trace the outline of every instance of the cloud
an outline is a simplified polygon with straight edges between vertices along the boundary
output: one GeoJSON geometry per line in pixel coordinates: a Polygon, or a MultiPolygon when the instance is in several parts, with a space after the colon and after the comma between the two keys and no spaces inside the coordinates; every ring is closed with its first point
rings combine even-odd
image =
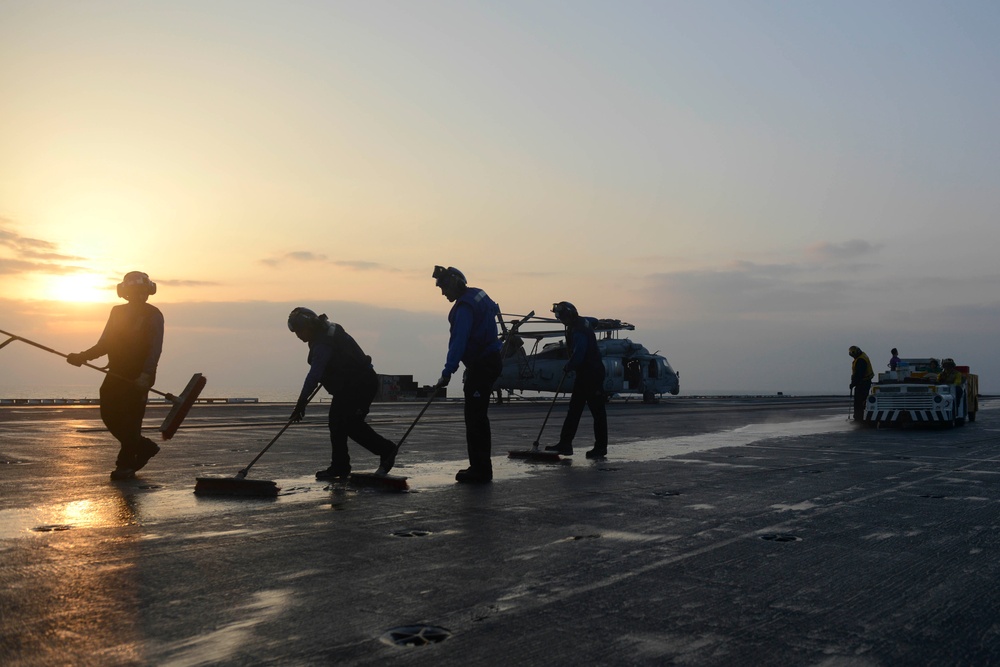
{"type": "Polygon", "coordinates": [[[361,271],[381,270],[390,271],[398,271],[375,262],[365,261],[332,261],[331,264],[345,268],[361,271]]]}
{"type": "Polygon", "coordinates": [[[848,260],[857,260],[878,254],[882,250],[883,244],[874,244],[861,239],[853,239],[840,243],[833,243],[824,241],[816,243],[807,247],[806,252],[807,256],[816,261],[833,261],[838,262],[848,260]]]}
{"type": "Polygon", "coordinates": [[[325,262],[327,259],[325,255],[312,253],[307,251],[295,251],[286,254],[286,257],[294,261],[303,262],[325,262]]]}
{"type": "Polygon", "coordinates": [[[0,258],[0,275],[13,275],[32,271],[37,265],[36,263],[18,259],[0,258]]]}
{"type": "Polygon", "coordinates": [[[177,279],[156,279],[155,282],[159,285],[174,287],[213,287],[221,285],[222,283],[214,281],[206,281],[177,279]]]}
{"type": "Polygon", "coordinates": [[[56,246],[54,243],[38,239],[22,236],[8,228],[14,225],[11,220],[4,218],[0,218],[0,246],[4,246],[12,249],[19,253],[46,251],[56,250],[56,246]]]}
{"type": "Polygon", "coordinates": [[[90,272],[90,269],[82,266],[54,264],[30,261],[20,259],[0,258],[0,275],[12,275],[28,273],[39,273],[63,275],[68,274],[90,272]]]}
{"type": "Polygon", "coordinates": [[[520,278],[549,278],[561,275],[558,271],[515,271],[508,274],[513,277],[520,278]]]}
{"type": "Polygon", "coordinates": [[[87,261],[83,257],[61,254],[56,243],[40,239],[24,236],[15,231],[13,221],[0,217],[0,250],[4,250],[13,257],[0,257],[0,275],[10,275],[28,273],[66,274],[89,271],[88,268],[65,263],[72,262],[87,261]]]}
{"type": "Polygon", "coordinates": [[[328,260],[325,255],[313,253],[308,251],[292,251],[276,257],[261,259],[260,262],[268,266],[276,267],[286,262],[297,262],[301,263],[316,262],[324,262],[328,260]]]}
{"type": "Polygon", "coordinates": [[[838,310],[846,306],[855,290],[861,288],[857,279],[822,279],[812,269],[791,264],[756,264],[748,262],[738,262],[725,268],[714,270],[699,270],[652,274],[646,277],[648,302],[665,304],[664,316],[669,319],[693,319],[707,317],[717,320],[740,318],[787,318],[838,310]]]}
{"type": "Polygon", "coordinates": [[[397,272],[401,270],[376,262],[357,260],[331,260],[326,255],[307,251],[291,251],[279,256],[258,260],[264,264],[274,268],[286,263],[321,263],[356,271],[373,271],[397,272]]]}

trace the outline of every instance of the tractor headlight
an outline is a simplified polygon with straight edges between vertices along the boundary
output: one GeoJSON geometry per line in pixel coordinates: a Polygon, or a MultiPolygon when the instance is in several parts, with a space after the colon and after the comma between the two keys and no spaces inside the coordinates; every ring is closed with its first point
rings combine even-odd
{"type": "Polygon", "coordinates": [[[936,403],[942,403],[943,401],[943,397],[939,394],[938,394],[934,396],[933,401],[936,403]]]}
{"type": "Polygon", "coordinates": [[[875,404],[877,399],[874,395],[869,395],[867,399],[867,402],[871,404],[875,404]]]}

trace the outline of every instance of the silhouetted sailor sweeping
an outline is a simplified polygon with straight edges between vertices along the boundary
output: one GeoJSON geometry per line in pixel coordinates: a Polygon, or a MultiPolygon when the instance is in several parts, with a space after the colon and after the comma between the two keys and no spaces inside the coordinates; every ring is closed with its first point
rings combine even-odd
{"type": "Polygon", "coordinates": [[[558,320],[565,325],[568,355],[568,360],[564,370],[565,374],[573,372],[575,376],[568,411],[562,427],[558,443],[545,448],[563,455],[573,455],[572,443],[575,437],[584,406],[588,407],[593,418],[594,447],[586,452],[586,458],[602,458],[607,455],[608,433],[604,389],[605,371],[594,328],[597,321],[593,318],[581,317],[573,303],[563,301],[553,305],[552,311],[558,320]]]}
{"type": "Polygon", "coordinates": [[[397,448],[395,444],[377,433],[365,420],[378,390],[378,377],[372,365],[371,358],[341,326],[307,308],[297,307],[288,316],[288,329],[309,346],[308,362],[310,367],[290,420],[296,422],[303,418],[308,401],[319,383],[331,394],[328,422],[331,444],[331,466],[316,473],[316,480],[329,480],[347,477],[352,471],[347,443],[348,437],[381,458],[377,474],[386,475],[394,465],[397,448]]]}
{"type": "Polygon", "coordinates": [[[154,384],[157,366],[161,354],[164,334],[164,319],[159,309],[147,303],[149,296],[156,294],[156,284],[143,272],[133,271],[126,274],[117,287],[117,296],[126,299],[127,303],[113,307],[103,332],[97,344],[84,351],[67,355],[67,362],[78,367],[88,361],[107,355],[109,372],[100,388],[100,414],[109,431],[121,443],[115,470],[110,474],[113,480],[129,479],[159,452],[159,446],[141,434],[141,427],[146,408],[149,389],[154,384]]]}

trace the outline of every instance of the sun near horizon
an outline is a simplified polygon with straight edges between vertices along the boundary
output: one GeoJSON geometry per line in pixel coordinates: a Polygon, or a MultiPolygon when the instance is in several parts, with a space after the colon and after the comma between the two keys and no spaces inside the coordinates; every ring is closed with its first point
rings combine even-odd
{"type": "Polygon", "coordinates": [[[99,303],[112,301],[117,298],[114,289],[114,285],[106,276],[94,273],[41,276],[34,287],[27,290],[21,298],[31,298],[48,301],[55,301],[75,303],[99,303]]]}

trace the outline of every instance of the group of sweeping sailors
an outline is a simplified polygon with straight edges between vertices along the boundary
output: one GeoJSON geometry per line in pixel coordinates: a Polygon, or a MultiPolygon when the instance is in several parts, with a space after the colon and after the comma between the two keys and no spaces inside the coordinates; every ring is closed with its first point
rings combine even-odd
{"type": "MultiPolygon", "coordinates": [[[[161,311],[147,302],[157,287],[145,272],[131,271],[117,286],[117,294],[127,303],[113,307],[102,334],[93,348],[67,355],[67,362],[77,366],[107,354],[109,371],[100,389],[100,414],[109,431],[121,444],[111,479],[130,479],[159,452],[159,446],[140,432],[149,390],[153,385],[163,342],[164,320],[161,311]]],[[[371,358],[342,326],[306,307],[296,307],[288,316],[287,327],[308,346],[308,370],[289,422],[302,420],[311,397],[320,385],[331,394],[328,422],[331,444],[331,466],[316,473],[317,480],[343,479],[352,472],[348,438],[379,457],[378,474],[387,475],[395,464],[398,446],[378,433],[365,421],[380,386],[371,358]]],[[[448,316],[450,335],[446,360],[435,389],[446,387],[462,363],[466,370],[463,386],[465,428],[469,466],[458,471],[455,480],[462,483],[487,483],[493,481],[491,428],[488,413],[493,387],[502,370],[502,344],[497,331],[498,306],[483,289],[469,286],[463,273],[454,267],[435,266],[432,277],[452,306],[448,316]]],[[[585,405],[593,415],[595,446],[585,454],[589,459],[606,457],[608,441],[604,389],[605,371],[594,330],[594,319],[581,316],[571,302],[562,301],[553,305],[552,312],[566,328],[568,359],[563,372],[575,374],[568,410],[557,443],[545,449],[565,455],[573,454],[572,444],[585,405]]]]}

